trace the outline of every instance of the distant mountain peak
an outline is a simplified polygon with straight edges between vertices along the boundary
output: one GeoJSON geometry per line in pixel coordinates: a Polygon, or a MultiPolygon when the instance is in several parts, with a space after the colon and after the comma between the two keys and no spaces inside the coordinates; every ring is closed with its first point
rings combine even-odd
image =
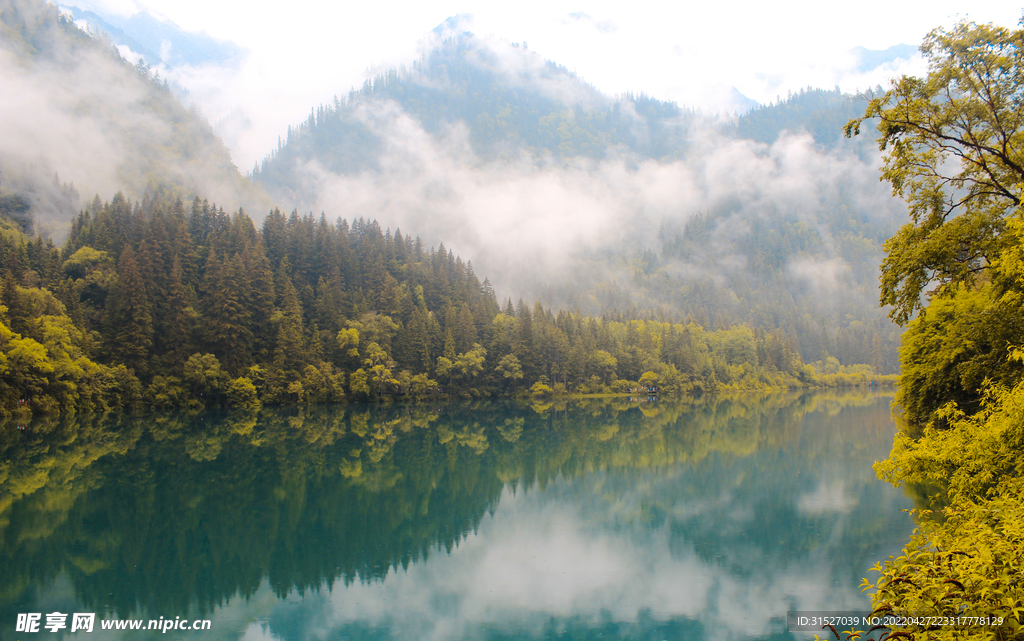
{"type": "Polygon", "coordinates": [[[861,72],[868,72],[885,64],[894,62],[898,60],[910,60],[919,54],[919,47],[901,43],[882,50],[873,50],[860,46],[854,48],[849,51],[858,61],[856,69],[861,72]]]}
{"type": "Polygon", "coordinates": [[[161,63],[166,67],[189,66],[199,66],[209,64],[224,64],[241,57],[245,50],[232,42],[215,39],[204,31],[196,32],[186,31],[167,18],[148,11],[137,12],[126,18],[92,9],[85,9],[75,6],[59,5],[60,10],[71,15],[77,25],[88,25],[89,31],[105,33],[115,45],[128,47],[131,51],[143,57],[149,65],[161,63]]]}
{"type": "Polygon", "coordinates": [[[464,13],[448,17],[432,30],[432,33],[444,39],[463,34],[472,35],[472,30],[474,19],[474,14],[464,13]]]}

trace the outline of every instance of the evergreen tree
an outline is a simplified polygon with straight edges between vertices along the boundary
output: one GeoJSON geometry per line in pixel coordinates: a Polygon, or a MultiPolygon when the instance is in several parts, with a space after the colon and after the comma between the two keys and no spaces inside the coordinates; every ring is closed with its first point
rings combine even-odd
{"type": "Polygon", "coordinates": [[[167,302],[167,310],[165,343],[170,361],[174,369],[184,363],[191,351],[192,317],[193,311],[188,290],[183,282],[184,274],[179,258],[176,254],[173,260],[170,278],[169,292],[167,302]]]}
{"type": "Polygon", "coordinates": [[[290,279],[286,275],[283,279],[282,307],[281,305],[282,318],[279,325],[274,356],[274,368],[282,373],[297,374],[300,370],[305,358],[304,333],[303,328],[302,309],[295,289],[290,279]]]}
{"type": "Polygon", "coordinates": [[[243,264],[246,272],[249,276],[249,294],[247,302],[251,315],[251,329],[253,337],[253,355],[257,361],[265,362],[271,354],[275,336],[272,319],[275,310],[274,306],[275,294],[273,273],[261,238],[250,249],[243,250],[243,264]]]}
{"type": "Polygon", "coordinates": [[[153,323],[151,315],[151,307],[145,284],[141,275],[133,252],[130,246],[125,246],[118,263],[118,279],[108,318],[108,351],[115,363],[122,363],[139,374],[146,372],[153,335],[153,323]]]}
{"type": "Polygon", "coordinates": [[[249,362],[253,336],[249,328],[251,315],[247,303],[249,279],[239,254],[230,259],[221,260],[216,252],[212,251],[208,260],[206,277],[204,281],[205,297],[204,321],[207,340],[213,352],[231,372],[238,371],[249,362]]]}

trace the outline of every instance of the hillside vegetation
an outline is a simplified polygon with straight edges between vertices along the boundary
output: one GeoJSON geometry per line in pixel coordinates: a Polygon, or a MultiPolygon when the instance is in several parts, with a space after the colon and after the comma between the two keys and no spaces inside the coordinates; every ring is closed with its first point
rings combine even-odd
{"type": "Polygon", "coordinates": [[[827,353],[845,362],[872,363],[878,371],[895,372],[899,331],[876,305],[881,244],[897,230],[901,206],[878,187],[874,169],[879,159],[870,142],[842,139],[842,124],[863,110],[864,101],[837,91],[806,90],[732,120],[721,120],[642,95],[605,96],[565,69],[516,44],[461,33],[439,42],[409,69],[390,69],[330,104],[313,109],[252,172],[251,178],[288,206],[378,219],[385,226],[415,227],[431,243],[445,242],[470,255],[503,294],[539,300],[546,306],[589,314],[669,314],[713,328],[739,323],[788,335],[806,361],[819,360],[827,353]],[[524,235],[515,249],[502,245],[495,228],[546,228],[565,239],[555,251],[543,237],[524,235]],[[545,195],[534,199],[521,195],[524,189],[545,195]]]}
{"type": "Polygon", "coordinates": [[[241,177],[228,151],[203,117],[179,103],[159,76],[142,63],[133,67],[106,41],[90,37],[54,6],[37,0],[0,0],[0,79],[5,95],[4,117],[0,120],[0,211],[15,219],[23,230],[31,232],[33,225],[46,234],[58,230],[82,209],[78,194],[87,199],[98,192],[108,198],[119,190],[136,200],[158,187],[189,199],[199,192],[234,208],[241,206],[263,211],[272,205],[263,190],[241,177]]]}
{"type": "Polygon", "coordinates": [[[869,365],[847,370],[833,357],[814,367],[805,366],[786,335],[738,326],[712,331],[666,318],[590,317],[507,301],[501,306],[487,280],[481,283],[471,266],[441,246],[430,250],[418,239],[382,230],[375,221],[335,221],[272,210],[259,230],[244,212],[229,213],[196,198],[187,210],[180,200],[149,199],[133,205],[119,193],[110,203],[93,202],[76,220],[64,248],[7,234],[0,243],[0,276],[3,280],[0,349],[4,377],[0,390],[4,411],[63,411],[146,404],[156,407],[332,402],[399,396],[533,394],[636,391],[666,393],[864,383],[874,379],[869,365]]]}
{"type": "Polygon", "coordinates": [[[894,321],[908,326],[901,347],[902,370],[896,403],[904,421],[888,459],[875,465],[879,476],[916,494],[922,505],[919,527],[901,555],[876,566],[877,576],[865,581],[877,610],[914,617],[893,628],[891,638],[1024,640],[1024,590],[1020,570],[1024,556],[1024,369],[1022,306],[1024,299],[1024,214],[1020,203],[1024,186],[1024,117],[1020,110],[1024,31],[963,21],[950,30],[936,29],[921,46],[930,66],[926,78],[902,77],[869,104],[865,114],[847,124],[848,135],[857,134],[866,119],[877,124],[880,147],[887,152],[881,174],[908,203],[911,217],[887,243],[880,291],[894,321]]]}

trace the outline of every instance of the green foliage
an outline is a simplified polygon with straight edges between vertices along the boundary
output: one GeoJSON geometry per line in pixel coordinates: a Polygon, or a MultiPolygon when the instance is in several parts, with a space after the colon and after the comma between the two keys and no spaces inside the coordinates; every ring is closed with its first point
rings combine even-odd
{"type": "Polygon", "coordinates": [[[1008,386],[1021,378],[1022,367],[1018,361],[1009,358],[1010,348],[1024,340],[1024,322],[1018,294],[1000,296],[995,285],[988,283],[977,289],[968,289],[965,285],[952,286],[946,296],[938,297],[911,322],[904,336],[900,351],[903,366],[897,400],[906,420],[915,425],[922,425],[939,418],[935,413],[946,403],[953,401],[963,410],[977,409],[986,379],[1008,386]]]}
{"type": "Polygon", "coordinates": [[[222,370],[220,362],[213,354],[201,354],[197,353],[192,355],[184,365],[183,380],[190,390],[190,402],[203,406],[217,402],[228,387],[230,380],[228,373],[222,370]]]}
{"type": "Polygon", "coordinates": [[[367,397],[371,392],[368,380],[367,373],[361,368],[350,374],[349,389],[353,394],[363,398],[367,397]]]}
{"type": "Polygon", "coordinates": [[[97,250],[91,247],[83,246],[76,251],[67,259],[63,262],[63,268],[69,277],[73,279],[82,278],[98,266],[113,264],[107,252],[97,250]]]}
{"type": "Polygon", "coordinates": [[[348,349],[348,356],[356,358],[359,356],[358,347],[360,340],[358,328],[353,327],[340,330],[337,335],[337,340],[339,348],[344,350],[348,349]]]}
{"type": "Polygon", "coordinates": [[[552,395],[554,392],[553,388],[544,382],[538,381],[531,386],[529,391],[530,391],[531,396],[539,397],[552,395]]]}
{"type": "MultiPolygon", "coordinates": [[[[939,413],[947,425],[944,429],[926,426],[920,438],[915,439],[905,433],[897,434],[890,458],[875,465],[879,475],[894,484],[942,485],[948,500],[975,500],[991,495],[1004,479],[1024,478],[1024,382],[1020,381],[1011,389],[989,383],[980,410],[969,416],[954,403],[946,404],[939,413]]],[[[1017,350],[1013,356],[1016,361],[1024,360],[1024,354],[1017,350]]]]}
{"type": "Polygon", "coordinates": [[[240,377],[231,382],[225,393],[226,399],[229,406],[248,409],[259,409],[260,405],[256,388],[252,381],[246,377],[240,377]]]}
{"type": "Polygon", "coordinates": [[[501,375],[502,379],[508,384],[514,386],[516,382],[523,378],[523,373],[521,365],[517,357],[513,354],[507,354],[501,358],[495,368],[495,372],[501,375]]]}
{"type": "Polygon", "coordinates": [[[344,385],[345,376],[343,372],[335,372],[330,363],[321,362],[319,367],[310,364],[305,367],[301,381],[307,403],[337,403],[345,400],[344,385]]]}
{"type": "Polygon", "coordinates": [[[367,345],[364,363],[370,383],[380,398],[390,386],[398,385],[398,381],[393,376],[392,371],[396,364],[376,342],[372,342],[367,345]]]}
{"type": "MultiPolygon", "coordinates": [[[[250,406],[248,385],[231,396],[227,391],[241,378],[249,379],[261,404],[320,403],[440,394],[484,396],[515,393],[542,380],[557,394],[611,392],[614,380],[638,380],[646,371],[656,374],[663,394],[711,391],[868,383],[870,378],[815,377],[806,374],[790,335],[737,325],[710,332],[694,324],[661,319],[597,318],[507,301],[502,311],[488,282],[480,283],[471,266],[443,248],[429,249],[410,236],[382,231],[375,222],[318,219],[272,210],[259,230],[241,210],[233,215],[196,198],[189,214],[180,201],[153,198],[133,206],[120,193],[109,203],[95,202],[76,219],[64,253],[39,241],[0,241],[2,293],[10,330],[41,345],[69,344],[67,363],[57,380],[96,382],[81,387],[77,407],[103,407],[115,387],[126,385],[118,405],[214,407],[236,404],[250,406]],[[107,369],[76,367],[78,356],[98,359],[107,369]],[[19,285],[47,273],[47,289],[19,285]],[[107,256],[121,256],[116,270],[107,256]]],[[[14,364],[23,389],[38,389],[57,350],[35,358],[29,344],[18,342],[14,364]]],[[[75,407],[70,382],[29,408],[35,412],[75,407]]],[[[16,410],[19,396],[4,407],[16,410]]]]}
{"type": "Polygon", "coordinates": [[[486,355],[486,351],[480,344],[474,344],[472,349],[459,355],[453,365],[453,368],[458,371],[460,380],[467,383],[479,376],[484,370],[484,364],[486,355]]]}
{"type": "Polygon", "coordinates": [[[883,95],[872,100],[862,118],[851,120],[846,127],[847,135],[857,134],[864,119],[878,118],[879,147],[887,152],[881,176],[892,184],[894,193],[909,202],[911,221],[885,244],[886,256],[882,266],[881,303],[892,306],[891,318],[904,325],[921,306],[920,293],[930,284],[973,283],[975,276],[996,261],[1007,244],[1002,236],[1006,217],[1017,211],[1024,186],[1024,115],[1018,106],[1021,81],[1022,32],[995,26],[961,22],[950,33],[938,28],[927,36],[921,48],[930,68],[926,79],[903,76],[883,95]]]}
{"type": "Polygon", "coordinates": [[[152,408],[176,408],[186,405],[188,397],[180,379],[176,377],[155,375],[145,393],[145,400],[152,408]]]}
{"type": "Polygon", "coordinates": [[[130,247],[126,247],[122,253],[119,263],[117,285],[111,296],[112,301],[109,309],[108,328],[106,334],[109,340],[108,349],[116,362],[120,362],[137,372],[142,373],[146,370],[153,341],[153,325],[150,300],[145,283],[141,275],[133,253],[130,247]]]}
{"type": "Polygon", "coordinates": [[[893,631],[911,634],[916,639],[942,640],[986,638],[1010,641],[1024,638],[1024,583],[1020,579],[1020,569],[1024,563],[1024,483],[1017,479],[991,500],[966,500],[944,510],[941,524],[929,519],[927,511],[920,514],[923,520],[901,556],[875,568],[880,575],[874,583],[865,582],[864,589],[873,589],[873,602],[877,608],[888,609],[914,617],[942,617],[947,621],[963,621],[959,624],[932,626],[925,622],[896,627],[893,631]],[[978,624],[978,618],[990,623],[978,624]]]}
{"type": "MultiPolygon", "coordinates": [[[[917,617],[981,617],[990,622],[931,627],[913,622],[895,627],[891,636],[920,639],[1024,639],[1024,586],[1019,578],[1024,549],[1024,388],[1022,367],[1024,272],[1020,247],[1024,229],[1020,199],[1024,181],[1024,115],[1020,108],[1024,31],[962,22],[951,31],[933,30],[921,48],[930,65],[927,78],[902,77],[869,105],[864,118],[879,118],[880,148],[887,151],[882,175],[909,204],[911,221],[886,243],[887,256],[882,265],[881,303],[892,305],[891,318],[904,325],[921,308],[905,335],[900,354],[903,363],[898,400],[910,424],[896,436],[890,458],[875,465],[878,475],[890,482],[933,494],[927,499],[944,507],[941,520],[920,511],[921,524],[902,555],[876,567],[878,580],[865,583],[877,608],[917,617]],[[922,310],[921,293],[931,285],[930,304],[922,310]]],[[[863,118],[849,122],[846,134],[857,134],[863,118]]]]}
{"type": "Polygon", "coordinates": [[[641,387],[650,388],[657,388],[661,382],[661,377],[657,372],[649,371],[642,374],[638,382],[641,387]]]}
{"type": "Polygon", "coordinates": [[[0,416],[12,413],[63,413],[77,410],[100,411],[131,404],[140,396],[138,380],[122,367],[105,367],[93,361],[86,355],[90,345],[89,337],[66,315],[63,305],[47,291],[33,288],[25,289],[19,287],[14,290],[19,301],[17,317],[13,317],[5,306],[0,306],[0,416]],[[24,329],[25,335],[14,331],[5,322],[15,323],[24,329]]]}
{"type": "Polygon", "coordinates": [[[911,221],[886,243],[882,266],[881,303],[891,306],[890,317],[905,325],[922,306],[921,293],[931,287],[929,306],[911,323],[900,353],[903,365],[899,401],[908,420],[918,426],[937,418],[935,412],[947,401],[956,401],[963,410],[976,410],[985,378],[1012,385],[1022,370],[1007,358],[1010,348],[1024,344],[1024,326],[1021,313],[1024,283],[1018,257],[1022,234],[1021,191],[1024,185],[1024,118],[1019,107],[1024,29],[1015,31],[991,25],[979,25],[964,21],[948,32],[938,29],[929,34],[921,48],[930,66],[927,78],[904,77],[895,81],[891,89],[871,101],[863,117],[847,123],[847,135],[857,134],[864,119],[878,119],[879,147],[886,152],[882,176],[909,205],[911,221]]]}

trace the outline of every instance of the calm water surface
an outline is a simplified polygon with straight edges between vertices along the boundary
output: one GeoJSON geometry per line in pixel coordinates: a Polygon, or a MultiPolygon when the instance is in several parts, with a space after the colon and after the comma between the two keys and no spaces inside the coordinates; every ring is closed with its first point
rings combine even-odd
{"type": "Polygon", "coordinates": [[[635,402],[618,398],[556,403],[495,402],[458,405],[266,409],[256,414],[168,414],[2,423],[0,434],[0,639],[290,639],[787,639],[786,610],[862,609],[867,603],[858,586],[874,562],[898,551],[912,530],[908,497],[875,479],[870,463],[887,455],[893,432],[888,396],[858,391],[705,398],[692,401],[635,402]],[[94,633],[16,632],[17,614],[96,612],[94,633]],[[100,619],[210,618],[211,630],[196,632],[101,631],[100,619]]]}

